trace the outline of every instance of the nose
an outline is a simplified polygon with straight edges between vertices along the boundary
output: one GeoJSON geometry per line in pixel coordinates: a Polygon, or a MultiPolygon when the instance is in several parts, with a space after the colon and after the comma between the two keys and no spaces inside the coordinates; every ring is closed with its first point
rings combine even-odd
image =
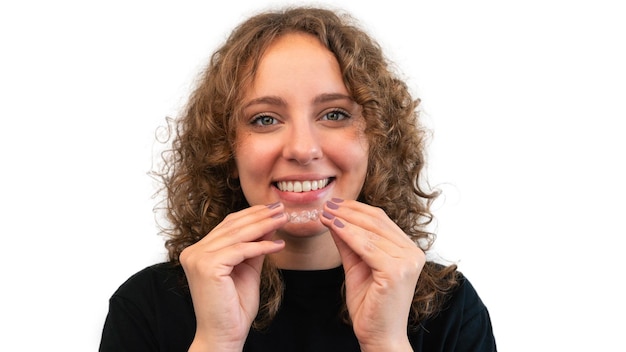
{"type": "Polygon", "coordinates": [[[316,129],[313,122],[299,122],[291,125],[290,127],[290,131],[285,142],[283,150],[283,157],[288,160],[292,160],[297,162],[302,165],[307,165],[317,159],[321,159],[323,155],[319,133],[316,129]]]}

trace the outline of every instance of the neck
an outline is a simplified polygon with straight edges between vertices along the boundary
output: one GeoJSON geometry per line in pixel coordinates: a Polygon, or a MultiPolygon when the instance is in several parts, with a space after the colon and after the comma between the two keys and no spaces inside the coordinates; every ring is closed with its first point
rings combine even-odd
{"type": "Polygon", "coordinates": [[[282,251],[270,255],[271,260],[275,263],[278,268],[294,270],[321,270],[334,268],[341,265],[341,259],[335,244],[329,232],[309,237],[296,237],[283,234],[276,234],[276,237],[285,240],[285,247],[282,251]]]}

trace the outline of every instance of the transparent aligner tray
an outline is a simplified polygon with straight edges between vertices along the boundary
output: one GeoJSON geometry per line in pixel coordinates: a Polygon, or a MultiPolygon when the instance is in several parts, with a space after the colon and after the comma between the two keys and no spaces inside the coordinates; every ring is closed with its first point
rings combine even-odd
{"type": "Polygon", "coordinates": [[[322,211],[317,209],[313,209],[311,210],[307,210],[296,212],[285,213],[287,217],[289,222],[294,223],[306,223],[306,222],[318,220],[320,215],[322,211]]]}

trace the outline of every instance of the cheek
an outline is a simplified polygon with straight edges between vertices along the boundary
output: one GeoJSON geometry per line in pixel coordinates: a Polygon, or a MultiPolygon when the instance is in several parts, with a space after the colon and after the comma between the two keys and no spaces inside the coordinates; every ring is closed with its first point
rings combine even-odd
{"type": "Polygon", "coordinates": [[[263,173],[267,168],[264,155],[253,142],[252,144],[248,138],[246,142],[238,143],[235,149],[235,162],[237,171],[237,175],[243,193],[246,200],[250,205],[261,204],[262,200],[258,190],[260,189],[259,185],[262,179],[264,181],[263,173]]]}
{"type": "Polygon", "coordinates": [[[369,153],[369,149],[367,141],[363,138],[353,140],[349,143],[345,143],[345,139],[342,141],[337,141],[331,144],[331,147],[327,149],[327,155],[332,156],[332,158],[343,171],[347,172],[354,173],[356,178],[357,175],[364,179],[368,165],[369,153]],[[339,147],[333,147],[335,146],[341,146],[339,147]]]}
{"type": "Polygon", "coordinates": [[[261,159],[253,144],[248,141],[238,143],[235,149],[235,157],[238,174],[239,178],[245,180],[250,172],[253,172],[259,168],[255,164],[261,159]]]}
{"type": "Polygon", "coordinates": [[[271,140],[261,138],[257,138],[250,135],[242,139],[235,147],[235,158],[238,175],[242,184],[246,182],[252,182],[264,178],[267,174],[271,167],[276,154],[276,147],[271,140]]]}

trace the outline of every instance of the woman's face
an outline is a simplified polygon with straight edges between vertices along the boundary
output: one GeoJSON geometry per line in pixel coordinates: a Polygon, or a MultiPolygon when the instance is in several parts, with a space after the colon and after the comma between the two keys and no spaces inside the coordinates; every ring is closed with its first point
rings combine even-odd
{"type": "MultiPolygon", "coordinates": [[[[364,120],[361,114],[361,107],[352,100],[343,81],[339,65],[333,54],[313,36],[298,33],[283,35],[271,45],[262,57],[253,81],[244,94],[244,118],[238,123],[235,153],[237,172],[245,197],[250,205],[267,204],[282,201],[288,213],[316,210],[321,211],[324,203],[332,198],[356,199],[363,185],[367,169],[368,153],[368,143],[364,133],[364,120]]],[[[287,232],[303,235],[326,231],[319,221],[309,221],[305,223],[288,223],[283,230],[287,232]]]]}

